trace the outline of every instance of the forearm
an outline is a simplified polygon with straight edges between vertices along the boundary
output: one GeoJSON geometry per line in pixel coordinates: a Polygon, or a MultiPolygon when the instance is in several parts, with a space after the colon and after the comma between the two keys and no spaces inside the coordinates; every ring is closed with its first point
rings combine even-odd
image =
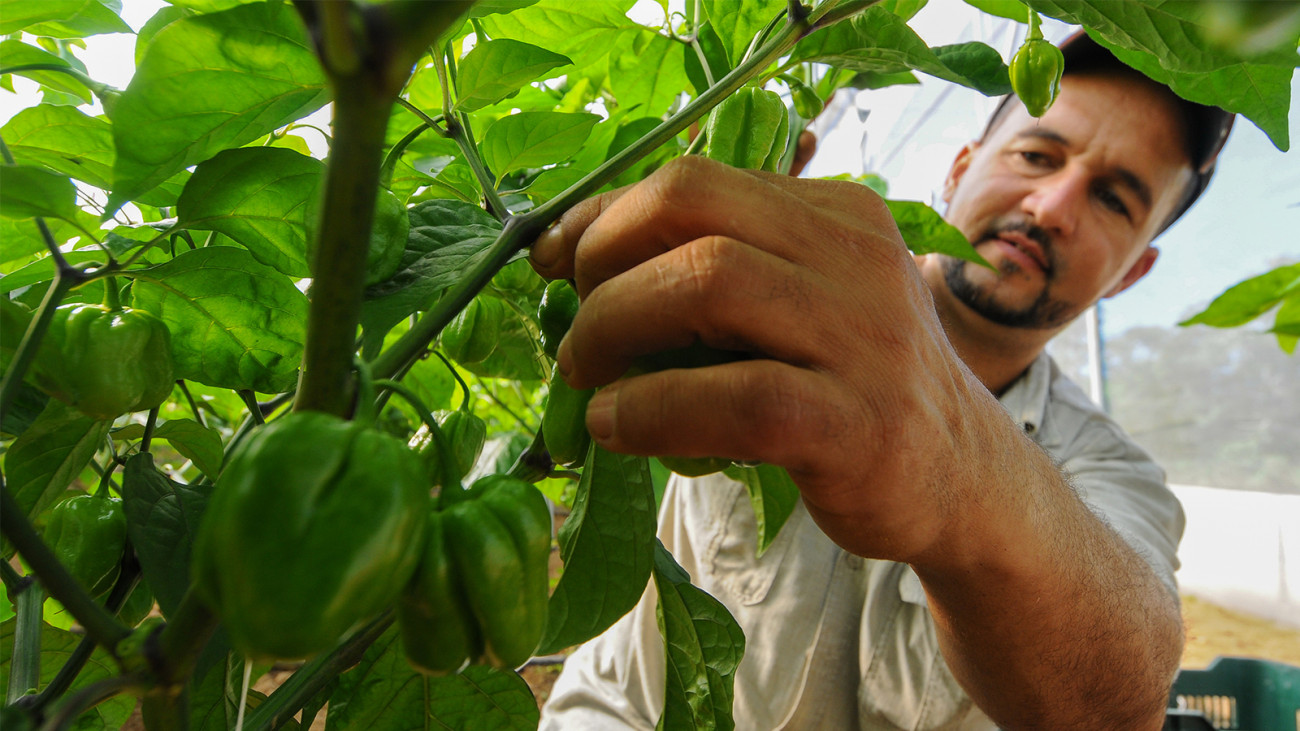
{"type": "Polygon", "coordinates": [[[1005,728],[1074,728],[1085,722],[1089,728],[1158,729],[1182,648],[1182,627],[1177,603],[1143,559],[1085,506],[1046,455],[1009,423],[986,439],[979,498],[968,505],[932,554],[912,563],[925,587],[945,657],[955,676],[981,708],[1005,728]]]}

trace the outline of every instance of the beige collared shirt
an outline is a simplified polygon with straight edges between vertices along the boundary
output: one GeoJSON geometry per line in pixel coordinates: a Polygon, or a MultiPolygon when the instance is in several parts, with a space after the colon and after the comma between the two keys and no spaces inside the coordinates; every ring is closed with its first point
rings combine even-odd
{"type": "MultiPolygon", "coordinates": [[[[735,680],[734,716],[737,730],[791,729],[865,730],[995,729],[995,725],[975,707],[952,676],[942,656],[920,581],[907,565],[852,556],[829,541],[800,503],[764,556],[755,558],[756,526],[745,487],[719,474],[694,480],[674,477],[668,484],[659,518],[659,537],[697,584],[724,603],[745,631],[746,651],[735,680]]],[[[1069,474],[1081,498],[1144,557],[1175,596],[1176,549],[1184,527],[1184,514],[1158,466],[1043,355],[999,399],[1009,414],[1069,474]]],[[[653,581],[638,606],[603,635],[582,646],[569,658],[543,712],[541,729],[654,729],[664,698],[664,653],[656,619],[656,600],[653,581]]]]}

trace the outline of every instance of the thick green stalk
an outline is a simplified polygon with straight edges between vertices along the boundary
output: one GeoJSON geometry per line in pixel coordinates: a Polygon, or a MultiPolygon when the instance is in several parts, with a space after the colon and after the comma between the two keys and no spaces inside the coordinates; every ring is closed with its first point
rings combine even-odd
{"type": "Polygon", "coordinates": [[[378,96],[365,78],[354,78],[335,84],[334,119],[334,144],[327,167],[320,236],[316,249],[303,370],[294,410],[316,410],[340,416],[346,415],[352,402],[350,384],[357,329],[359,325],[369,240],[389,112],[393,99],[378,96]]]}
{"type": "MultiPolygon", "coordinates": [[[[40,674],[42,611],[44,595],[40,584],[28,577],[21,577],[14,582],[18,584],[11,597],[16,615],[13,652],[8,685],[6,692],[6,704],[12,704],[20,698],[38,690],[40,674]]],[[[3,564],[8,571],[12,571],[7,562],[3,564]]]]}
{"type": "Polygon", "coordinates": [[[289,719],[300,710],[323,688],[345,670],[359,662],[365,651],[392,625],[394,618],[389,612],[361,630],[328,654],[319,656],[302,667],[278,688],[245,719],[244,731],[270,731],[289,719]]]}
{"type": "Polygon", "coordinates": [[[441,330],[518,250],[526,246],[571,207],[587,197],[648,154],[670,140],[792,48],[811,28],[805,21],[787,24],[746,61],[682,109],[639,140],[623,150],[555,198],[527,213],[509,217],[503,231],[477,266],[465,273],[413,327],[376,358],[372,367],[377,378],[391,378],[419,356],[441,330]]]}
{"type": "Polygon", "coordinates": [[[25,560],[50,595],[59,601],[95,641],[110,650],[131,632],[91,598],[86,591],[62,564],[51,549],[40,537],[6,486],[0,486],[0,529],[25,560]]]}

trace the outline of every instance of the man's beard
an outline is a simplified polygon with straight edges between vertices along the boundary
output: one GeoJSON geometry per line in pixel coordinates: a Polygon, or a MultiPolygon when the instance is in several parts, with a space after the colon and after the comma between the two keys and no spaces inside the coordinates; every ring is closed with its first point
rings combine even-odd
{"type": "MultiPolygon", "coordinates": [[[[998,301],[991,289],[981,289],[966,274],[966,266],[979,266],[954,257],[945,258],[943,272],[947,286],[956,298],[987,320],[1007,327],[1027,329],[1054,329],[1072,319],[1077,313],[1069,303],[1055,300],[1051,297],[1051,284],[1059,270],[1049,235],[1039,227],[1023,222],[1008,222],[996,222],[975,244],[994,239],[1002,232],[1015,231],[1033,239],[1042,249],[1047,265],[1043,272],[1044,282],[1042,290],[1034,302],[1018,307],[1008,306],[998,301]]],[[[1004,262],[999,270],[1002,277],[1020,272],[1020,267],[1013,262],[1004,262]]]]}

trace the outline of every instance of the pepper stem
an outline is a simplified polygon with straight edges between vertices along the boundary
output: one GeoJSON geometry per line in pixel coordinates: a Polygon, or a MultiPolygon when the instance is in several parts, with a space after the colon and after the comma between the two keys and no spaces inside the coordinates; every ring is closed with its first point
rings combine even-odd
{"type": "Polygon", "coordinates": [[[1027,38],[1029,40],[1043,39],[1044,37],[1040,29],[1041,19],[1038,13],[1034,9],[1029,9],[1029,30],[1027,38]]]}

